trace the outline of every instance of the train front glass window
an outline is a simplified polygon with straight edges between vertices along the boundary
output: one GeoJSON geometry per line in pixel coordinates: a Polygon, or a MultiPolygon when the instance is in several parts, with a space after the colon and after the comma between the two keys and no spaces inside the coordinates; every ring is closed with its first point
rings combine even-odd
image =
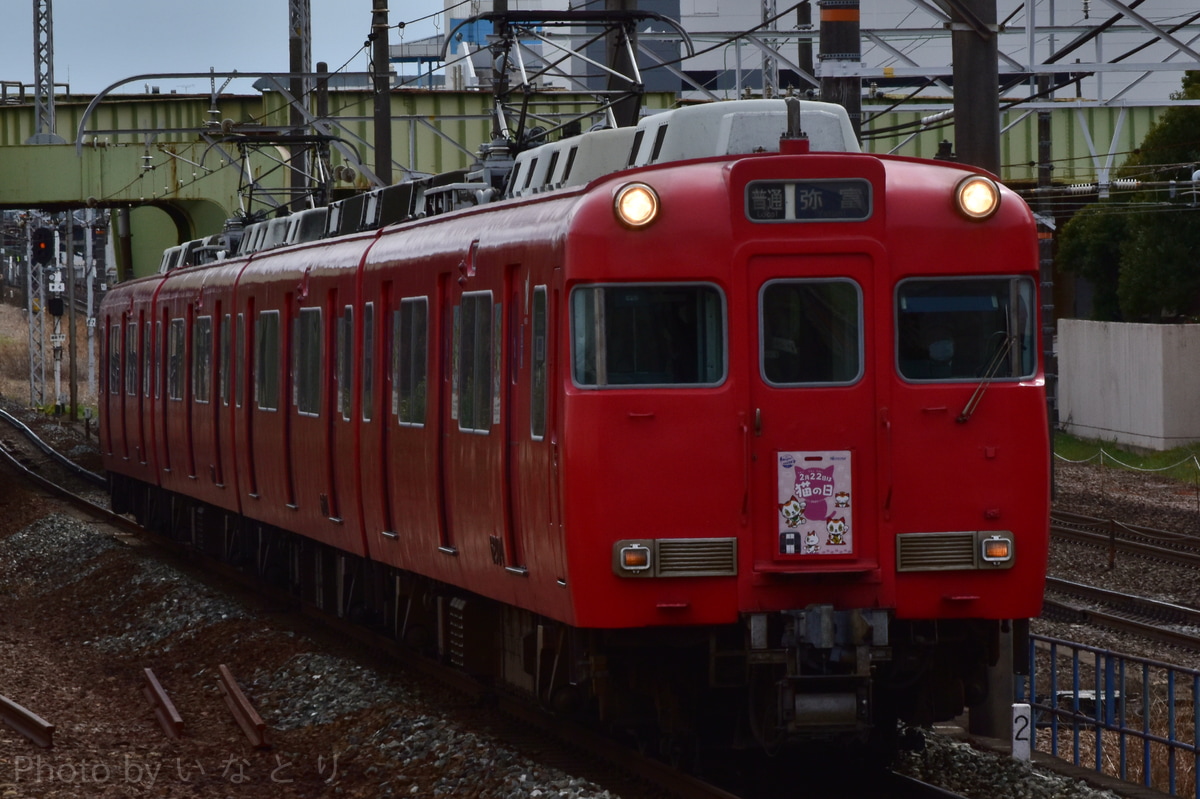
{"type": "Polygon", "coordinates": [[[776,280],[763,285],[759,295],[760,344],[759,348],[761,374],[768,384],[786,386],[847,385],[858,380],[862,372],[863,354],[862,315],[862,294],[857,283],[843,279],[819,279],[815,280],[776,280]]]}
{"type": "Polygon", "coordinates": [[[896,289],[896,324],[897,367],[902,377],[913,382],[940,381],[972,381],[984,379],[1020,379],[1032,377],[1037,369],[1035,291],[1033,281],[1026,277],[913,279],[901,282],[896,289]]]}
{"type": "Polygon", "coordinates": [[[725,377],[725,313],[723,296],[715,286],[700,284],[578,286],[571,294],[572,366],[575,384],[588,387],[671,386],[709,386],[719,384],[725,377]]]}

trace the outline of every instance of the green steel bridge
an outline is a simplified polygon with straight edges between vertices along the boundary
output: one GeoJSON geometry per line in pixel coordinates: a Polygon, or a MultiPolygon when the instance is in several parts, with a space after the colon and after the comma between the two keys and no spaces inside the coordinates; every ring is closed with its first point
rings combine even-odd
{"type": "MultiPolygon", "coordinates": [[[[118,243],[118,260],[136,275],[155,271],[163,248],[220,231],[225,220],[237,214],[263,213],[302,202],[303,188],[294,188],[289,163],[294,151],[312,147],[318,139],[328,147],[327,170],[319,175],[334,198],[374,187],[374,96],[368,89],[341,89],[328,92],[328,114],[310,115],[297,129],[286,92],[264,91],[257,95],[205,94],[118,94],[55,97],[57,136],[37,135],[33,99],[6,93],[0,96],[0,209],[38,209],[55,212],[88,207],[116,211],[128,225],[118,243]],[[49,139],[63,143],[31,144],[26,142],[49,139]]],[[[1013,185],[1034,186],[1038,178],[1039,111],[1049,112],[1055,184],[1103,183],[1140,142],[1165,106],[1067,101],[1014,106],[1001,112],[1001,179],[1013,185]]],[[[410,172],[431,173],[469,166],[479,145],[491,138],[492,98],[488,92],[405,89],[391,92],[392,171],[397,181],[410,172]]],[[[944,118],[950,104],[927,103],[890,110],[883,99],[880,105],[864,104],[864,150],[932,158],[943,139],[953,139],[952,121],[944,118]]],[[[571,117],[595,109],[591,95],[549,91],[532,94],[527,105],[530,118],[551,129],[571,117]]],[[[672,105],[674,94],[647,94],[643,104],[651,111],[672,105]]]]}

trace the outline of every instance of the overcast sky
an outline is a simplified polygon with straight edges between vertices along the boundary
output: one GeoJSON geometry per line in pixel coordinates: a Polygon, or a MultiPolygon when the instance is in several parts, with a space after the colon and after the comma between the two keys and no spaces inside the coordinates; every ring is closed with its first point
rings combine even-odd
{"type": "MultiPolygon", "coordinates": [[[[93,94],[120,80],[140,74],[219,71],[287,72],[288,68],[288,0],[53,0],[54,78],[56,84],[68,83],[73,93],[93,94]]],[[[372,0],[311,0],[314,65],[323,60],[336,70],[349,60],[348,71],[364,71],[367,67],[366,53],[361,49],[370,31],[372,0]]],[[[0,34],[0,81],[34,83],[33,3],[28,0],[3,0],[0,34]]],[[[394,26],[442,10],[442,0],[402,0],[390,3],[389,22],[394,26]]],[[[165,91],[208,92],[209,81],[202,79],[179,82],[155,81],[165,91]]],[[[437,34],[432,19],[406,26],[402,35],[409,40],[437,34]]],[[[390,44],[400,44],[401,31],[391,30],[390,44]]],[[[250,92],[248,83],[232,90],[250,92]]],[[[141,85],[117,91],[142,91],[141,85]]]]}

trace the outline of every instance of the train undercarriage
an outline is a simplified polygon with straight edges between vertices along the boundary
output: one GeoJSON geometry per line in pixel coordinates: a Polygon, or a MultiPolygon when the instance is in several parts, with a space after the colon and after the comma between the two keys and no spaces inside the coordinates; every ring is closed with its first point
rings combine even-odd
{"type": "Polygon", "coordinates": [[[897,720],[919,727],[954,717],[986,695],[986,668],[997,660],[999,624],[984,620],[897,621],[884,610],[840,610],[821,605],[777,613],[746,614],[739,625],[602,630],[571,627],[428,578],[368,561],[281,529],[262,524],[121,475],[110,476],[113,511],[132,514],[143,526],[203,555],[249,573],[305,604],[363,625],[552,711],[585,719],[669,761],[684,763],[712,750],[778,750],[795,745],[863,746],[885,757],[897,747],[897,720]]]}

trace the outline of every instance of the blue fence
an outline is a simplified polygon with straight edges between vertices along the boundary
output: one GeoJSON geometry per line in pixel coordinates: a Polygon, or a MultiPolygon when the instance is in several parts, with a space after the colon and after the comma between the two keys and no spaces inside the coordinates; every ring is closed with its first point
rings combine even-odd
{"type": "Polygon", "coordinates": [[[1200,798],[1200,748],[1196,744],[1200,730],[1200,671],[1044,636],[1031,635],[1029,677],[1017,680],[1018,701],[1031,704],[1035,722],[1035,748],[1078,765],[1178,796],[1200,798]]]}

